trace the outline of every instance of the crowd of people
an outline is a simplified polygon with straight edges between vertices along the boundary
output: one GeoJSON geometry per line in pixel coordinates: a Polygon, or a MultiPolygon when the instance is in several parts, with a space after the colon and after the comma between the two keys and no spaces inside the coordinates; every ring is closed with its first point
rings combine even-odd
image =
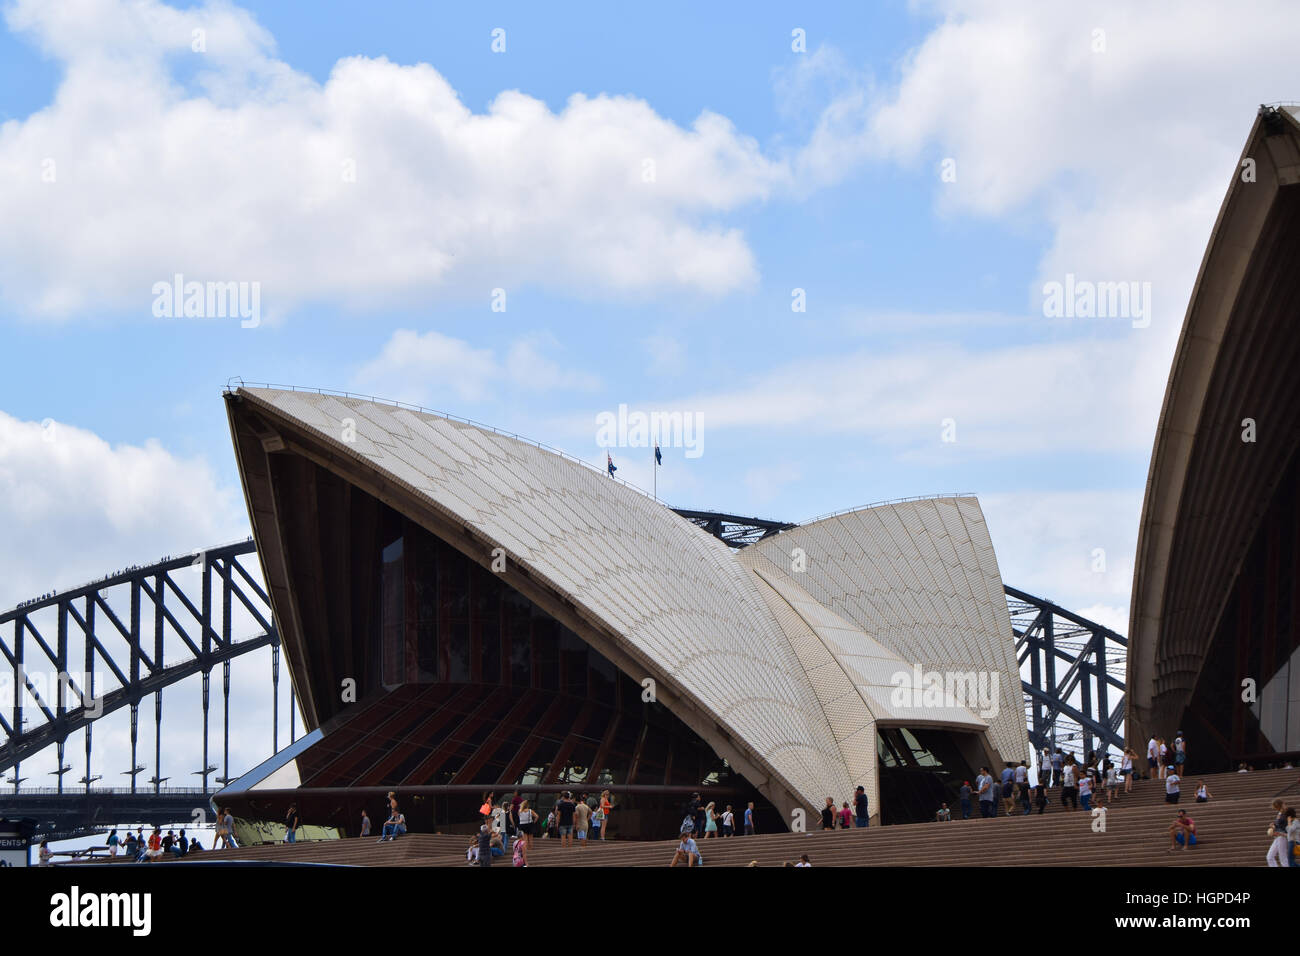
{"type": "Polygon", "coordinates": [[[110,857],[116,857],[120,851],[129,859],[139,862],[152,862],[166,857],[181,858],[204,851],[199,838],[188,838],[186,829],[182,828],[178,834],[172,829],[163,835],[160,828],[155,827],[146,839],[142,826],[134,832],[128,830],[124,838],[120,837],[116,829],[112,830],[106,840],[110,857]]]}
{"type": "MultiPolygon", "coordinates": [[[[964,780],[958,791],[961,819],[970,819],[977,806],[980,817],[1044,814],[1051,803],[1049,790],[1059,790],[1058,798],[1062,809],[1091,811],[1120,801],[1123,795],[1132,792],[1134,781],[1139,778],[1137,753],[1126,747],[1117,759],[1103,751],[1089,752],[1083,760],[1061,748],[1046,747],[1040,752],[1036,771],[1030,769],[1027,761],[1007,762],[997,774],[990,767],[982,766],[974,782],[964,780]]],[[[1153,736],[1147,745],[1148,777],[1164,781],[1167,803],[1176,804],[1180,797],[1187,752],[1187,739],[1179,730],[1170,746],[1161,738],[1153,736]]],[[[953,811],[944,802],[934,814],[937,821],[953,820],[953,811]]],[[[1203,781],[1197,783],[1196,794],[1197,802],[1206,802],[1211,796],[1203,781]]]]}
{"type": "Polygon", "coordinates": [[[472,838],[465,854],[470,865],[490,866],[494,858],[501,858],[510,853],[513,866],[525,867],[535,838],[558,839],[560,846],[584,848],[589,841],[608,839],[614,807],[611,793],[607,788],[597,797],[581,791],[576,797],[572,791],[563,791],[550,811],[544,816],[517,790],[498,801],[495,792],[487,792],[479,809],[479,830],[472,838]]]}

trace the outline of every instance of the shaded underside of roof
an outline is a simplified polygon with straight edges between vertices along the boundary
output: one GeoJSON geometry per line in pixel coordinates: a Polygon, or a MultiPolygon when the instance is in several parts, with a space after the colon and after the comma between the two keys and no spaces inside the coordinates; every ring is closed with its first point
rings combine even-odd
{"type": "Polygon", "coordinates": [[[1169,733],[1186,707],[1246,553],[1300,436],[1300,339],[1296,332],[1300,298],[1300,127],[1288,112],[1260,114],[1241,157],[1253,161],[1253,181],[1238,164],[1205,254],[1174,359],[1155,442],[1141,520],[1131,608],[1127,729],[1130,740],[1144,740],[1153,732],[1169,733]]]}

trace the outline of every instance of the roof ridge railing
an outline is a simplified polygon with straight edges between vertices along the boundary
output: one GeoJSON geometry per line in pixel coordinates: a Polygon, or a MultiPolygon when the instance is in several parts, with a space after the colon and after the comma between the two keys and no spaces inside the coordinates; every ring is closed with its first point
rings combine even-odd
{"type": "Polygon", "coordinates": [[[967,497],[976,497],[975,492],[959,492],[957,493],[942,493],[901,497],[882,500],[862,505],[842,509],[818,516],[800,523],[806,525],[842,515],[883,506],[916,501],[951,499],[967,497]]]}
{"type": "Polygon", "coordinates": [[[242,378],[233,377],[227,381],[224,393],[230,393],[241,387],[258,387],[310,393],[363,400],[436,416],[447,420],[459,422],[528,444],[571,461],[620,483],[630,489],[669,507],[665,501],[659,499],[643,488],[623,478],[608,473],[607,469],[545,443],[481,422],[463,416],[402,401],[331,388],[260,382],[245,382],[242,378]]]}

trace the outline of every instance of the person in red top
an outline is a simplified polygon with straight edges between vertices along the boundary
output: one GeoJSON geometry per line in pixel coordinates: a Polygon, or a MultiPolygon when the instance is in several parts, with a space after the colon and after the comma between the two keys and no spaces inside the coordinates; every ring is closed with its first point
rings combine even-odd
{"type": "Polygon", "coordinates": [[[1169,828],[1170,844],[1169,851],[1175,850],[1181,844],[1184,851],[1197,842],[1196,833],[1196,826],[1194,820],[1187,815],[1186,811],[1179,809],[1178,815],[1169,828]]]}
{"type": "Polygon", "coordinates": [[[602,813],[602,823],[600,829],[600,839],[607,839],[610,823],[610,815],[612,811],[612,804],[610,795],[610,791],[607,789],[601,793],[600,800],[600,809],[602,813]]]}
{"type": "Polygon", "coordinates": [[[839,811],[840,825],[841,829],[848,829],[853,826],[853,814],[849,806],[848,802],[843,802],[841,810],[839,811]]]}
{"type": "Polygon", "coordinates": [[[162,856],[162,838],[159,830],[155,829],[149,838],[148,843],[148,849],[146,852],[146,858],[151,861],[162,856]]]}

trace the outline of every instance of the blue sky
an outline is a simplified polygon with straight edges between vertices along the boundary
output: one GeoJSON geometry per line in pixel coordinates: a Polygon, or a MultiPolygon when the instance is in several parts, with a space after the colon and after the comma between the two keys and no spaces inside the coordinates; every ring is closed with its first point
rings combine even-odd
{"type": "MultiPolygon", "coordinates": [[[[0,419],[0,606],[129,565],[248,533],[220,392],[227,379],[339,388],[423,404],[512,430],[603,465],[595,417],[620,405],[699,415],[704,455],[666,449],[658,490],[669,504],[797,520],[890,497],[961,491],[980,495],[1006,580],[1124,630],[1142,490],[1170,360],[1201,255],[1259,102],[1297,98],[1296,22],[1285,4],[1259,3],[1226,21],[1215,4],[994,5],[972,2],[608,6],[590,3],[544,13],[531,4],[161,3],[7,1],[0,30],[0,419]],[[258,284],[261,321],[155,316],[153,285],[179,272],[191,280],[258,284]],[[1045,316],[1043,287],[1065,279],[1150,284],[1148,324],[1125,314],[1064,320],[1045,316]]],[[[649,450],[614,448],[620,476],[650,487],[649,450]]]]}

